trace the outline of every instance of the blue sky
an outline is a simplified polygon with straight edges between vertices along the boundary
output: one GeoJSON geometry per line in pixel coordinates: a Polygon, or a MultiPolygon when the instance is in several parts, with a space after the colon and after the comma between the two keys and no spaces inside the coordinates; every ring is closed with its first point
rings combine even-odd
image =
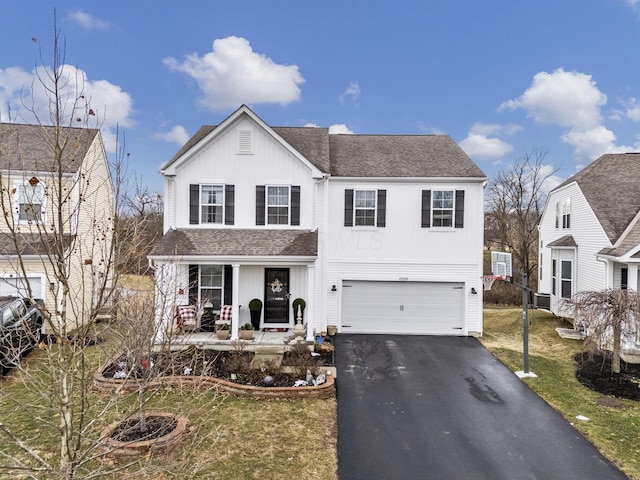
{"type": "Polygon", "coordinates": [[[43,95],[30,92],[31,81],[38,65],[52,66],[53,10],[64,42],[71,84],[80,84],[101,126],[109,152],[113,150],[116,127],[124,136],[132,168],[152,192],[163,190],[159,169],[202,124],[217,124],[244,102],[271,126],[323,126],[336,133],[447,134],[457,141],[488,176],[507,168],[514,158],[543,149],[548,170],[557,169],[556,182],[567,177],[605,152],[640,151],[640,0],[537,0],[459,0],[379,2],[355,0],[240,0],[231,2],[142,0],[124,2],[95,0],[56,2],[25,0],[0,3],[0,118],[30,121],[23,102],[45,112],[43,95]]]}

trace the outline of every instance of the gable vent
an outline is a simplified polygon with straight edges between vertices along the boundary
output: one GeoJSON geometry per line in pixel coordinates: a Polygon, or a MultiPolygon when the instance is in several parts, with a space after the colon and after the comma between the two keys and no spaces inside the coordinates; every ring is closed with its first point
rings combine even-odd
{"type": "Polygon", "coordinates": [[[238,154],[253,154],[253,130],[239,130],[239,139],[238,154]]]}

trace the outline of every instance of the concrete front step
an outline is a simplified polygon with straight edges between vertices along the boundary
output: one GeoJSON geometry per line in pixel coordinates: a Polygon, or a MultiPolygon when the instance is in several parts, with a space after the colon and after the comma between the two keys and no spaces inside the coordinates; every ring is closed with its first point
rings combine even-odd
{"type": "Polygon", "coordinates": [[[281,365],[283,358],[283,354],[260,354],[256,353],[251,361],[250,368],[260,369],[267,366],[279,369],[281,365]]]}

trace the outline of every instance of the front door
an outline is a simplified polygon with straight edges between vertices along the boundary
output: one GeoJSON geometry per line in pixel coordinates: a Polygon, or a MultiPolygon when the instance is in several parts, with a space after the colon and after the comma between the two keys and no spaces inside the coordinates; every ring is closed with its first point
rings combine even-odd
{"type": "Polygon", "coordinates": [[[274,327],[279,326],[288,327],[289,321],[289,268],[265,268],[265,312],[264,323],[274,327]]]}

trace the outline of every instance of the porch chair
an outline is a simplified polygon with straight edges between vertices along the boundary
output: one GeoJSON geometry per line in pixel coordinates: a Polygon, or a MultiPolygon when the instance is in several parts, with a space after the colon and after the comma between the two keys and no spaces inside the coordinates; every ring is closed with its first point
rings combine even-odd
{"type": "Polygon", "coordinates": [[[222,305],[220,308],[220,312],[215,322],[216,330],[223,325],[231,326],[232,314],[232,306],[228,305],[222,305]]]}
{"type": "Polygon", "coordinates": [[[178,331],[198,331],[199,329],[200,318],[202,313],[197,310],[196,306],[192,305],[183,305],[177,306],[176,311],[175,320],[178,331]]]}

